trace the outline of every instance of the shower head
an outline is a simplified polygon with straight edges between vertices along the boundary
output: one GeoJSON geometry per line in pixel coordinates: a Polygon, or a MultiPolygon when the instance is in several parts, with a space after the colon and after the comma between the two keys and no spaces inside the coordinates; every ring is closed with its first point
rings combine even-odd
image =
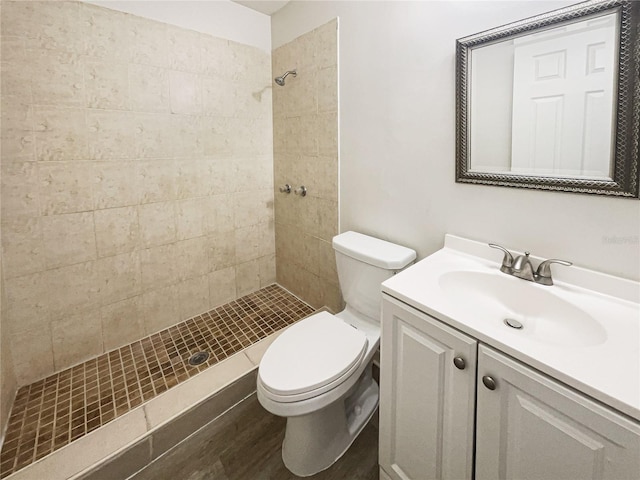
{"type": "Polygon", "coordinates": [[[286,71],[283,75],[274,79],[277,85],[282,86],[286,85],[285,84],[285,78],[290,74],[294,76],[294,77],[297,76],[297,72],[295,69],[290,71],[286,71]]]}

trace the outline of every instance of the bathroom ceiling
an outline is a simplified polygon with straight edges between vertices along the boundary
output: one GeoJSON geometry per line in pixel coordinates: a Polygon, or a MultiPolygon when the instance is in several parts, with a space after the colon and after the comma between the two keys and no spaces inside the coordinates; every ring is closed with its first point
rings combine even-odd
{"type": "Polygon", "coordinates": [[[273,14],[285,6],[291,0],[232,0],[232,1],[267,15],[271,15],[273,14]]]}

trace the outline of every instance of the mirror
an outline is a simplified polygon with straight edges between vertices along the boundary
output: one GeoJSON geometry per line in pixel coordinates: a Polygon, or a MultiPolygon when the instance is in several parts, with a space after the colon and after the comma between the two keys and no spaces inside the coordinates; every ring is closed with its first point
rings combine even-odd
{"type": "Polygon", "coordinates": [[[640,89],[638,74],[640,50],[637,27],[640,16],[640,2],[621,0],[582,3],[457,40],[457,146],[456,182],[460,182],[623,196],[638,198],[638,153],[640,89]]]}

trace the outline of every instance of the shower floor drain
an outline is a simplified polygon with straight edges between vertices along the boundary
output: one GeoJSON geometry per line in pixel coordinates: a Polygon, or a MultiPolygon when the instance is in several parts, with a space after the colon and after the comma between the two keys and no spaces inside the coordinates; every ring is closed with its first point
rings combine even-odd
{"type": "Polygon", "coordinates": [[[188,362],[190,365],[195,366],[200,365],[207,361],[209,357],[209,353],[207,352],[202,351],[194,354],[189,358],[188,362]]]}

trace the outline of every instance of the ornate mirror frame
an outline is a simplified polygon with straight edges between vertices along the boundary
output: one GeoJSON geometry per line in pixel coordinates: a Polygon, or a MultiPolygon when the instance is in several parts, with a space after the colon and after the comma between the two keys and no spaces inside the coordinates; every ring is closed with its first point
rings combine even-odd
{"type": "Polygon", "coordinates": [[[595,194],[638,198],[640,181],[638,168],[640,127],[640,1],[628,0],[592,0],[529,18],[456,40],[456,182],[500,186],[595,194]],[[617,86],[617,96],[615,108],[613,169],[611,181],[560,177],[524,175],[504,173],[469,171],[470,154],[469,149],[470,115],[470,55],[473,48],[566,22],[597,14],[613,13],[620,11],[617,86]]]}

